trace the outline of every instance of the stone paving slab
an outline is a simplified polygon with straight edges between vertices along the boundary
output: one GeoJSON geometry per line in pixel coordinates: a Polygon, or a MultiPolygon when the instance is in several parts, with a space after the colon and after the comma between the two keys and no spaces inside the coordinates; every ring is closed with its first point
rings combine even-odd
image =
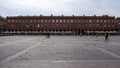
{"type": "Polygon", "coordinates": [[[85,60],[77,61],[40,61],[36,60],[28,61],[24,60],[26,61],[23,60],[22,61],[18,61],[17,63],[17,61],[4,64],[2,64],[0,65],[1,67],[0,68],[120,68],[120,61],[115,61],[117,60],[113,61],[115,60],[89,60],[83,61],[85,60]]]}
{"type": "Polygon", "coordinates": [[[0,57],[3,56],[8,56],[0,59],[0,68],[120,68],[120,52],[119,54],[120,48],[119,50],[120,46],[120,36],[110,36],[110,40],[109,42],[105,42],[104,40],[104,36],[97,36],[99,37],[93,36],[81,36],[83,37],[77,36],[52,36],[49,38],[45,38],[45,36],[6,36],[4,37],[0,37],[0,57]],[[5,61],[7,62],[4,62],[5,61]]]}
{"type": "Polygon", "coordinates": [[[111,45],[108,45],[104,46],[96,46],[106,50],[116,54],[120,55],[120,46],[111,45]]]}
{"type": "Polygon", "coordinates": [[[39,46],[33,49],[28,52],[27,52],[24,54],[14,59],[15,60],[59,60],[57,61],[62,60],[70,61],[73,60],[119,60],[119,59],[108,54],[102,52],[93,48],[83,45],[75,46],[77,45],[71,46],[54,46],[48,45],[50,46],[39,46]]]}

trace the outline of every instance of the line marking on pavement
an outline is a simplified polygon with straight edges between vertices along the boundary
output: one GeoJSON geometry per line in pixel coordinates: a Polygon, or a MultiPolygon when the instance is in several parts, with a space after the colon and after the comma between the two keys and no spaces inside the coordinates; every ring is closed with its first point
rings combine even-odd
{"type": "Polygon", "coordinates": [[[120,56],[116,54],[111,52],[98,47],[97,46],[89,45],[91,47],[101,51],[112,56],[117,58],[120,59],[120,56]]]}
{"type": "Polygon", "coordinates": [[[18,53],[7,58],[1,61],[5,63],[10,61],[15,58],[18,57],[31,49],[35,48],[36,47],[42,43],[41,42],[37,43],[37,44],[30,47],[18,53]]]}
{"type": "Polygon", "coordinates": [[[24,63],[30,64],[29,63],[33,64],[34,62],[34,64],[45,63],[90,63],[88,64],[93,63],[103,63],[103,64],[107,63],[108,64],[109,63],[114,64],[112,63],[116,63],[120,65],[120,60],[66,60],[68,61],[64,60],[16,60],[11,62],[10,62],[7,64],[13,63],[11,64],[16,64],[17,62],[17,64],[21,63],[25,64],[24,63]]]}
{"type": "Polygon", "coordinates": [[[30,63],[35,62],[39,62],[37,63],[42,62],[49,62],[56,63],[69,62],[116,62],[120,63],[120,60],[67,60],[69,61],[61,60],[19,60],[15,61],[12,62],[16,62],[32,62],[30,63]]]}

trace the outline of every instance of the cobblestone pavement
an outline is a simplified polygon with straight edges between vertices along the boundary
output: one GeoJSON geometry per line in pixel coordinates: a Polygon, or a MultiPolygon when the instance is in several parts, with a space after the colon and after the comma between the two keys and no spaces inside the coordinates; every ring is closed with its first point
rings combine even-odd
{"type": "Polygon", "coordinates": [[[97,36],[99,37],[93,36],[81,36],[83,37],[77,36],[52,36],[49,38],[44,37],[46,36],[3,36],[5,37],[0,37],[0,68],[120,68],[120,40],[120,36],[110,36],[110,40],[109,42],[105,42],[104,40],[104,36],[97,36]]]}

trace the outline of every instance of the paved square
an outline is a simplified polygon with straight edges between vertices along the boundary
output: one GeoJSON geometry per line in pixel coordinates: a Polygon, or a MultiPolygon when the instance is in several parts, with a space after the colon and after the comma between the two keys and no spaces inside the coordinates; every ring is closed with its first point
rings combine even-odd
{"type": "Polygon", "coordinates": [[[120,40],[120,36],[110,36],[110,41],[108,42],[104,42],[104,36],[97,36],[99,37],[93,36],[81,36],[83,37],[77,36],[52,36],[49,38],[44,37],[46,36],[6,36],[4,37],[0,37],[0,68],[97,68],[119,68],[120,66],[120,40]]]}

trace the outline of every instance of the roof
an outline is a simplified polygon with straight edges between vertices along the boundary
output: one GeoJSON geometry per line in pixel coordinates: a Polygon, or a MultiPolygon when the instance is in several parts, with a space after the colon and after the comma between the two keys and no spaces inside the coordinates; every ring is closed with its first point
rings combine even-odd
{"type": "Polygon", "coordinates": [[[65,15],[59,16],[52,16],[54,15],[48,16],[42,16],[44,15],[36,16],[23,16],[19,15],[21,16],[11,16],[6,18],[9,19],[32,19],[37,18],[35,19],[39,18],[37,19],[42,18],[78,18],[91,19],[101,18],[104,19],[102,18],[114,19],[116,17],[112,16],[105,15],[101,16],[95,16],[97,15],[92,16],[88,16],[82,15],[84,16],[73,16],[75,15],[69,16],[63,16],[65,15]]]}
{"type": "Polygon", "coordinates": [[[0,16],[0,20],[5,20],[5,18],[0,16]]]}

